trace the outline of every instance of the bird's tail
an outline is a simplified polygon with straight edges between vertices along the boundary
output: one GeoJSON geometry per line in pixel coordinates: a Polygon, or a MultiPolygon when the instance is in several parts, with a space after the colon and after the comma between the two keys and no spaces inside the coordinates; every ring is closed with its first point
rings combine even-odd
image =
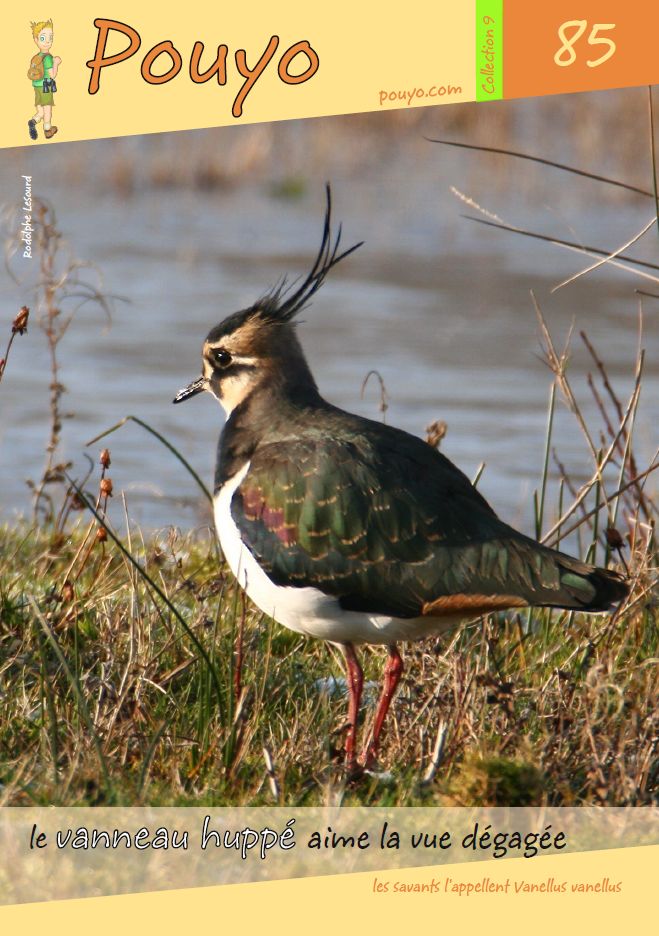
{"type": "Polygon", "coordinates": [[[630,593],[629,579],[617,572],[587,564],[571,556],[545,546],[513,530],[514,535],[508,542],[510,559],[509,564],[519,589],[518,593],[532,605],[590,612],[603,612],[624,599],[630,593]]]}
{"type": "Polygon", "coordinates": [[[561,553],[553,553],[558,568],[561,594],[557,596],[560,606],[590,612],[606,611],[621,601],[628,595],[630,588],[628,580],[619,573],[610,570],[588,565],[561,553]]]}

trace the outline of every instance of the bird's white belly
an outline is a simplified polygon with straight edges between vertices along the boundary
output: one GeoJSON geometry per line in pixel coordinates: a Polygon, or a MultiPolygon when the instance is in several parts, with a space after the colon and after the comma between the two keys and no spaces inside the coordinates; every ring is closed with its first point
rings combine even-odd
{"type": "Polygon", "coordinates": [[[265,613],[281,624],[299,633],[334,642],[386,644],[401,640],[415,640],[445,632],[460,623],[462,616],[437,618],[425,617],[407,619],[343,610],[337,599],[311,587],[279,586],[272,582],[243,543],[231,513],[230,507],[233,494],[246,476],[249,466],[248,461],[239,472],[226,482],[214,498],[214,514],[217,533],[224,556],[233,573],[252,601],[265,613]]]}

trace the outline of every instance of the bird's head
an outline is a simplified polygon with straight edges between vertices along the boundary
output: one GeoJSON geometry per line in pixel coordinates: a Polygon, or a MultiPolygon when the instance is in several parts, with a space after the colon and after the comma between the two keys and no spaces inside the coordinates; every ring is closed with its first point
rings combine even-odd
{"type": "Polygon", "coordinates": [[[228,415],[258,387],[273,391],[284,386],[290,394],[316,392],[316,387],[295,332],[293,320],[320,287],[330,269],[359,247],[359,243],[340,253],[341,226],[333,239],[331,228],[331,192],[327,185],[326,194],[327,199],[323,233],[320,248],[311,269],[302,282],[288,287],[284,280],[249,308],[230,315],[208,333],[202,349],[202,375],[177,393],[173,403],[179,403],[205,390],[210,391],[221,403],[228,415]]]}

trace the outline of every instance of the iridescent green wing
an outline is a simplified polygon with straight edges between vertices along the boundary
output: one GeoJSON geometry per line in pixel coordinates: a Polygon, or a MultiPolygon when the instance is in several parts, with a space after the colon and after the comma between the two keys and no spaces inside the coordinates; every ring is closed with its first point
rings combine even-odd
{"type": "Polygon", "coordinates": [[[276,585],[314,588],[338,598],[343,608],[399,617],[414,617],[424,613],[448,613],[479,606],[473,596],[512,596],[517,604],[541,604],[585,608],[593,602],[597,587],[589,579],[592,568],[541,546],[504,524],[458,469],[428,445],[408,435],[385,432],[376,440],[358,436],[342,440],[313,438],[280,442],[257,448],[247,474],[234,496],[230,510],[244,542],[276,585]],[[453,599],[445,609],[440,599],[453,599]]]}

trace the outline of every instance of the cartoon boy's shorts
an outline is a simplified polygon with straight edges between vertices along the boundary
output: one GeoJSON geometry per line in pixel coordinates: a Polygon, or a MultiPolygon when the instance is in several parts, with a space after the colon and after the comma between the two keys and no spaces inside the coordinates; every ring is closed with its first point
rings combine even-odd
{"type": "Polygon", "coordinates": [[[35,94],[35,105],[39,106],[50,105],[54,105],[54,96],[52,91],[46,92],[39,86],[34,86],[35,94]]]}

